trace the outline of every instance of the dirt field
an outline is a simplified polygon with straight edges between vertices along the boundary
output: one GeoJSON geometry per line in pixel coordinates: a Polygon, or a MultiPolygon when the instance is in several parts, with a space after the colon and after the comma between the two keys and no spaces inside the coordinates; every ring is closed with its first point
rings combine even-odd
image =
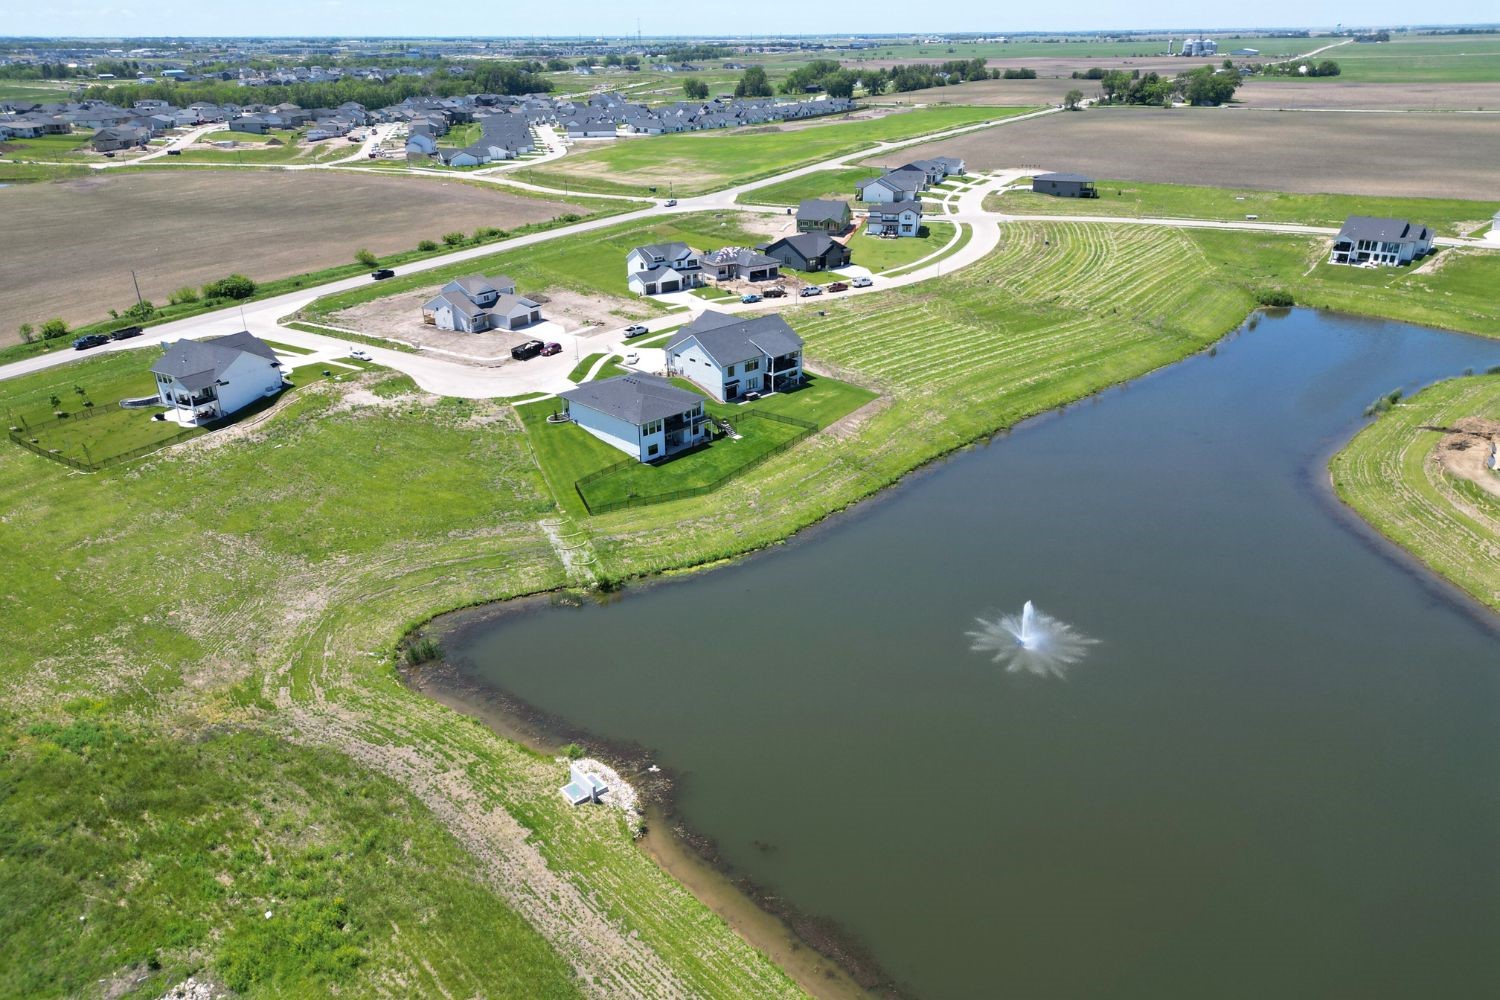
{"type": "Polygon", "coordinates": [[[1024,80],[991,80],[970,82],[955,86],[931,88],[881,96],[879,101],[906,104],[949,104],[1012,107],[1058,105],[1070,89],[1079,89],[1088,97],[1096,97],[1099,92],[1098,81],[1068,79],[1064,73],[1064,78],[1024,80]]]}
{"type": "Polygon", "coordinates": [[[1366,115],[1335,112],[1284,113],[1235,109],[1182,109],[1110,108],[1052,115],[903,150],[910,159],[942,155],[963,156],[970,169],[1030,166],[1087,173],[1104,178],[1315,193],[1377,194],[1398,197],[1452,197],[1495,198],[1495,164],[1500,161],[1500,123],[1476,116],[1437,114],[1366,115]]]}
{"type": "MultiPolygon", "coordinates": [[[[1249,80],[1236,92],[1236,101],[1246,107],[1277,109],[1312,109],[1465,111],[1480,110],[1500,111],[1500,83],[1358,83],[1249,80]]],[[[1480,120],[1473,123],[1476,128],[1500,128],[1500,120],[1480,120]]]]}
{"type": "Polygon", "coordinates": [[[185,285],[197,286],[236,270],[262,281],[347,262],[360,246],[380,254],[413,248],[419,240],[486,226],[509,228],[554,217],[571,206],[521,197],[457,182],[320,171],[250,171],[181,168],[150,173],[98,175],[78,180],[0,188],[0,204],[11,239],[0,257],[0,345],[17,341],[17,325],[59,316],[74,324],[104,319],[109,308],[123,309],[134,301],[130,269],[135,269],[144,298],[164,304],[173,290],[185,285]]]}
{"type": "Polygon", "coordinates": [[[1445,471],[1474,483],[1486,492],[1500,499],[1500,476],[1488,465],[1500,441],[1500,422],[1477,417],[1465,417],[1455,422],[1453,426],[1457,433],[1446,434],[1434,451],[1433,458],[1445,471]]]}

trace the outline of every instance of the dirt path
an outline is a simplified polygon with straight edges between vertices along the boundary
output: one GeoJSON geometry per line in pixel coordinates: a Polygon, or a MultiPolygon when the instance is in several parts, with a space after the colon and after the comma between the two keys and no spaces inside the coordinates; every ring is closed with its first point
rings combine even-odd
{"type": "Polygon", "coordinates": [[[1489,494],[1500,500],[1500,474],[1491,465],[1500,446],[1500,421],[1476,417],[1466,417],[1457,421],[1434,449],[1433,458],[1444,472],[1473,483],[1489,494]]]}

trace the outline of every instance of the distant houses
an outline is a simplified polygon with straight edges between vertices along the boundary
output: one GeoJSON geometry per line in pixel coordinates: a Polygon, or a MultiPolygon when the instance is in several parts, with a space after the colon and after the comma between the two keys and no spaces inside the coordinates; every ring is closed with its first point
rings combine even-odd
{"type": "Polygon", "coordinates": [[[1430,227],[1401,219],[1359,216],[1350,216],[1334,239],[1329,258],[1329,264],[1364,266],[1397,266],[1409,263],[1431,252],[1434,235],[1430,227]]]}
{"type": "Polygon", "coordinates": [[[856,196],[862,202],[880,204],[919,200],[921,192],[931,185],[927,173],[917,168],[898,168],[875,178],[859,182],[856,186],[856,196]]]}
{"type": "Polygon", "coordinates": [[[632,249],[626,256],[627,286],[638,295],[655,295],[691,289],[702,284],[702,271],[699,252],[680,241],[640,246],[632,249]]]}
{"type": "Polygon", "coordinates": [[[784,266],[800,271],[813,272],[838,269],[850,265],[851,255],[847,246],[833,239],[825,232],[806,232],[779,239],[762,247],[764,254],[779,261],[784,266]]]}
{"type": "Polygon", "coordinates": [[[280,392],[285,382],[274,352],[267,343],[246,331],[201,341],[178,340],[150,368],[156,379],[159,403],[170,410],[176,422],[189,426],[210,422],[230,415],[260,399],[280,392]]]}
{"type": "Polygon", "coordinates": [[[476,333],[492,330],[514,330],[542,321],[541,304],[517,294],[514,280],[502,275],[489,277],[476,274],[456,279],[443,286],[439,294],[422,306],[423,322],[443,330],[476,333]]]}
{"type": "Polygon", "coordinates": [[[953,157],[938,157],[914,161],[889,171],[882,175],[859,183],[856,187],[857,198],[870,206],[866,218],[866,233],[873,236],[892,237],[915,237],[921,235],[924,210],[921,192],[951,176],[963,176],[966,171],[964,160],[953,157]]]}
{"type": "Polygon", "coordinates": [[[1035,176],[1032,181],[1032,192],[1061,197],[1086,198],[1098,198],[1094,179],[1081,174],[1065,172],[1043,173],[1035,176]]]}
{"type": "Polygon", "coordinates": [[[587,382],[561,394],[571,421],[590,434],[641,462],[656,461],[706,442],[709,434],[708,419],[700,396],[655,375],[628,374],[597,381],[587,382]]]}
{"type": "Polygon", "coordinates": [[[796,228],[800,233],[823,232],[833,235],[841,234],[852,225],[852,211],[848,202],[840,200],[803,199],[796,212],[796,228]]]}
{"type": "Polygon", "coordinates": [[[707,310],[668,341],[665,349],[668,372],[687,378],[720,402],[734,401],[751,392],[762,393],[780,391],[801,384],[803,377],[802,359],[803,339],[778,315],[738,316],[707,310]]]}

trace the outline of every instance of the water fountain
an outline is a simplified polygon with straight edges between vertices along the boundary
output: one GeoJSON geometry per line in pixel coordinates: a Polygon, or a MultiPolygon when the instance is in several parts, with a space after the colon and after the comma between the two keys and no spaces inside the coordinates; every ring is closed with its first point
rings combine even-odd
{"type": "Polygon", "coordinates": [[[979,628],[966,634],[973,640],[971,648],[974,652],[993,653],[993,662],[1004,664],[1008,673],[1026,672],[1041,676],[1064,678],[1068,667],[1082,659],[1090,646],[1096,644],[1096,640],[1079,632],[1071,626],[1039,610],[1028,599],[1019,615],[1005,615],[993,620],[976,618],[979,628]]]}

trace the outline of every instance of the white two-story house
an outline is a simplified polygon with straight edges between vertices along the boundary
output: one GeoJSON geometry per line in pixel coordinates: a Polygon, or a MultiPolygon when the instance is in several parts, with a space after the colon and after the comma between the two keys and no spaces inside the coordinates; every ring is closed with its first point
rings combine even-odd
{"type": "Polygon", "coordinates": [[[708,418],[703,409],[703,398],[656,375],[628,374],[593,382],[587,382],[561,394],[571,421],[590,434],[642,462],[653,462],[703,443],[708,439],[708,418]]]}
{"type": "Polygon", "coordinates": [[[1409,263],[1429,253],[1433,244],[1433,233],[1429,227],[1401,219],[1357,216],[1350,216],[1335,238],[1328,261],[1333,264],[1386,266],[1397,266],[1409,263]]]}
{"type": "Polygon", "coordinates": [[[173,344],[150,369],[157,379],[159,403],[168,408],[172,419],[185,426],[193,426],[226,417],[260,399],[280,392],[286,382],[271,346],[250,333],[243,332],[201,341],[180,340],[173,344]]]}
{"type": "Polygon", "coordinates": [[[702,285],[701,254],[681,241],[635,247],[626,256],[627,286],[638,295],[653,295],[690,289],[702,285]]]}
{"type": "Polygon", "coordinates": [[[803,340],[779,315],[738,316],[707,310],[697,319],[682,328],[667,344],[665,350],[669,372],[686,377],[721,402],[737,401],[750,392],[765,393],[784,390],[800,384],[803,378],[802,363],[803,340]]]}

